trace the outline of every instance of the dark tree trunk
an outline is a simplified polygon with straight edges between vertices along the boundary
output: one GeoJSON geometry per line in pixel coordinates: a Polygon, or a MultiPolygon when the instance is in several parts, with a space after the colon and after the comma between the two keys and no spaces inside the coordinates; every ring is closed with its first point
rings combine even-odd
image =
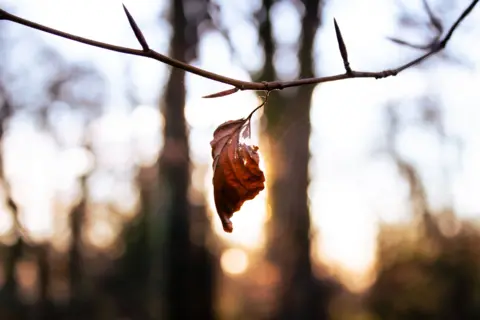
{"type": "MultiPolygon", "coordinates": [[[[309,147],[310,125],[310,104],[314,86],[302,86],[285,94],[273,93],[265,110],[264,118],[270,143],[269,155],[272,166],[269,170],[267,180],[269,184],[269,192],[272,215],[269,225],[268,257],[280,268],[281,280],[277,307],[272,318],[279,319],[327,319],[328,288],[313,276],[310,255],[310,219],[308,195],[309,176],[308,167],[310,156],[309,147]]],[[[299,48],[300,70],[300,78],[313,77],[313,68],[312,49],[315,35],[319,25],[319,9],[320,1],[304,1],[305,14],[302,20],[302,36],[299,48]]],[[[276,75],[273,60],[275,45],[272,35],[270,16],[270,10],[273,0],[264,0],[265,20],[260,23],[260,37],[263,42],[266,57],[263,72],[258,80],[274,80],[276,75]]]]}
{"type": "MultiPolygon", "coordinates": [[[[190,161],[187,126],[184,114],[185,110],[185,71],[173,68],[166,88],[164,105],[162,111],[165,120],[164,133],[164,147],[159,162],[159,187],[163,200],[161,208],[167,215],[166,246],[166,306],[168,319],[213,319],[213,291],[212,260],[207,250],[203,245],[197,246],[190,241],[191,216],[195,214],[205,215],[205,211],[194,212],[189,202],[188,193],[190,182],[190,161]]],[[[190,1],[172,1],[171,12],[171,22],[173,30],[170,57],[184,61],[190,61],[197,44],[196,28],[201,19],[202,10],[194,18],[190,14],[191,22],[186,19],[184,6],[188,5],[190,1]]],[[[208,223],[202,227],[209,228],[208,223]]]]}
{"type": "Polygon", "coordinates": [[[50,275],[49,264],[49,245],[45,244],[39,244],[35,249],[37,257],[38,279],[38,299],[35,308],[33,308],[33,315],[32,319],[46,320],[51,319],[54,315],[54,307],[50,299],[49,292],[50,275]]]}
{"type": "MultiPolygon", "coordinates": [[[[162,207],[167,213],[168,230],[166,230],[167,236],[166,279],[167,283],[166,293],[167,297],[166,302],[168,319],[189,319],[189,267],[190,248],[189,231],[189,217],[190,211],[187,194],[188,190],[190,173],[188,139],[184,114],[185,106],[185,74],[183,70],[172,68],[165,94],[165,103],[162,111],[165,120],[164,135],[165,142],[159,165],[160,182],[159,187],[163,195],[165,203],[162,207]]],[[[184,33],[186,22],[182,1],[173,1],[171,11],[173,34],[171,42],[171,56],[176,59],[184,60],[187,45],[184,33]]]]}
{"type": "Polygon", "coordinates": [[[87,176],[82,176],[81,181],[82,197],[78,205],[71,211],[69,225],[70,223],[71,237],[68,258],[68,281],[70,289],[70,309],[75,319],[81,319],[85,317],[85,314],[88,314],[86,302],[85,282],[84,269],[85,268],[83,259],[82,250],[83,245],[82,236],[82,227],[84,223],[86,211],[86,205],[87,189],[86,182],[87,176]]]}

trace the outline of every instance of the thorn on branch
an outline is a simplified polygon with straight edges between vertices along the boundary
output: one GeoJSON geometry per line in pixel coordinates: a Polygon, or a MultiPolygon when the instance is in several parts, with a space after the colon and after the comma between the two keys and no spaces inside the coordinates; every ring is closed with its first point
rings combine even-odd
{"type": "Polygon", "coordinates": [[[348,59],[348,54],[340,29],[334,17],[334,23],[337,40],[342,59],[343,59],[345,69],[347,73],[347,74],[351,74],[352,72],[348,59]]]}
{"type": "Polygon", "coordinates": [[[124,4],[122,4],[130,25],[138,41],[141,44],[143,51],[148,52],[150,49],[146,40],[143,34],[133,18],[129,12],[124,4]]]}
{"type": "Polygon", "coordinates": [[[231,89],[225,90],[223,91],[208,95],[201,97],[204,98],[212,98],[223,97],[237,92],[241,89],[237,88],[233,88],[231,89]]]}

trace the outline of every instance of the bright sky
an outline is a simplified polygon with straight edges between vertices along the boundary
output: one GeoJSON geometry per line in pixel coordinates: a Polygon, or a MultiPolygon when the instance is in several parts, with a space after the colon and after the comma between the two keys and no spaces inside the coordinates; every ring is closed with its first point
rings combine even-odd
{"type": "MultiPolygon", "coordinates": [[[[392,100],[412,99],[427,92],[435,93],[441,98],[446,134],[460,137],[464,147],[461,157],[454,146],[443,145],[434,132],[413,126],[403,131],[398,139],[400,153],[420,168],[432,205],[437,208],[452,204],[461,217],[478,217],[480,205],[476,191],[480,189],[480,126],[476,122],[480,117],[480,110],[475,102],[480,100],[479,81],[480,46],[471,40],[480,37],[480,27],[473,22],[480,20],[480,10],[476,9],[450,42],[458,57],[468,62],[471,68],[442,64],[430,70],[412,69],[396,77],[380,80],[359,79],[325,84],[316,88],[311,113],[313,129],[310,146],[313,156],[311,163],[312,182],[310,189],[312,219],[320,234],[316,241],[320,257],[333,265],[339,265],[357,275],[364,275],[373,262],[378,221],[402,221],[410,216],[406,202],[408,191],[394,165],[387,156],[378,152],[385,146],[385,104],[392,100]]],[[[108,114],[104,119],[103,142],[108,145],[122,133],[146,144],[146,148],[154,151],[143,156],[144,161],[150,161],[162,144],[158,140],[160,119],[153,116],[159,89],[166,79],[166,66],[148,59],[130,57],[86,46],[39,33],[19,26],[9,25],[10,30],[24,37],[33,33],[75,61],[90,60],[96,62],[110,80],[108,114]],[[135,111],[133,124],[123,95],[126,63],[130,65],[141,103],[147,105],[135,111]]],[[[416,52],[395,45],[386,40],[386,36],[408,36],[422,42],[426,35],[419,31],[400,30],[397,26],[395,1],[373,0],[328,1],[324,11],[324,26],[318,34],[315,49],[318,75],[325,75],[343,72],[333,29],[333,16],[339,23],[348,47],[351,67],[371,71],[394,67],[412,57],[416,52]],[[376,14],[371,16],[371,8],[375,8],[376,14]]],[[[58,0],[10,0],[5,2],[15,4],[19,15],[37,22],[82,36],[129,47],[139,47],[128,25],[119,0],[69,2],[58,0]]],[[[211,164],[209,143],[214,128],[224,121],[245,116],[257,103],[255,96],[247,92],[208,101],[199,97],[225,88],[225,86],[196,76],[188,76],[187,118],[190,126],[193,158],[196,163],[193,182],[195,187],[209,187],[208,200],[213,203],[211,188],[211,164]]],[[[205,34],[200,44],[198,65],[206,69],[240,79],[249,79],[247,70],[261,66],[261,52],[257,44],[256,29],[247,21],[248,14],[259,4],[259,0],[217,1],[226,10],[223,20],[229,27],[231,39],[236,52],[232,55],[225,40],[217,33],[205,34]]],[[[50,139],[23,128],[12,133],[11,148],[6,147],[12,158],[10,172],[23,172],[23,177],[31,177],[35,170],[58,167],[52,158],[56,151],[50,139]],[[17,143],[15,139],[41,140],[36,149],[17,143]],[[34,167],[28,160],[33,153],[39,161],[34,167]]],[[[219,234],[233,246],[254,248],[263,242],[262,227],[267,215],[264,205],[267,192],[262,192],[258,199],[245,204],[245,208],[234,217],[235,232],[231,235],[219,234]]],[[[299,31],[298,14],[289,1],[283,1],[275,7],[274,32],[282,46],[283,59],[276,61],[281,77],[296,73],[295,58],[289,46],[297,40],[299,31]]],[[[126,4],[152,46],[166,54],[170,30],[167,23],[159,23],[158,12],[161,1],[127,1],[126,4]]],[[[44,208],[45,215],[51,210],[53,191],[40,184],[49,182],[50,171],[35,174],[36,183],[21,191],[37,195],[28,201],[29,205],[44,208]]],[[[134,151],[119,142],[115,152],[127,155],[134,151]]],[[[44,219],[43,215],[31,225],[51,224],[53,219],[44,219]]],[[[404,115],[414,114],[415,106],[402,105],[404,115]]],[[[462,1],[454,12],[460,12],[468,1],[462,1]]],[[[109,189],[103,178],[99,179],[103,191],[109,189]]],[[[448,27],[457,13],[446,17],[448,27]]],[[[222,230],[218,219],[214,219],[216,230],[222,230]]],[[[69,179],[57,172],[60,181],[69,179]]],[[[133,197],[135,190],[125,191],[133,197]]],[[[37,209],[32,215],[40,215],[37,209]]]]}

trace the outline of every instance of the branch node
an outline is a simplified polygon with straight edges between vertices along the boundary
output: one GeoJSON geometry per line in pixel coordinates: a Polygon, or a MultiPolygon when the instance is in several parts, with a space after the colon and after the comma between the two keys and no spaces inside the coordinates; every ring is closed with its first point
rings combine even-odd
{"type": "Polygon", "coordinates": [[[344,65],[347,74],[352,74],[352,70],[349,63],[348,58],[348,53],[339,27],[335,18],[334,19],[334,24],[336,36],[339,47],[339,48],[344,65]]]}
{"type": "Polygon", "coordinates": [[[144,52],[148,52],[150,49],[146,40],[143,34],[133,18],[129,12],[124,4],[122,4],[126,15],[130,25],[134,33],[144,52]]]}
{"type": "Polygon", "coordinates": [[[268,92],[272,90],[270,87],[270,83],[266,81],[262,81],[261,83],[263,84],[265,88],[264,90],[268,92]]]}
{"type": "Polygon", "coordinates": [[[385,70],[381,72],[376,76],[375,75],[375,79],[380,79],[385,78],[391,76],[395,76],[399,73],[398,72],[397,70],[385,70]]]}

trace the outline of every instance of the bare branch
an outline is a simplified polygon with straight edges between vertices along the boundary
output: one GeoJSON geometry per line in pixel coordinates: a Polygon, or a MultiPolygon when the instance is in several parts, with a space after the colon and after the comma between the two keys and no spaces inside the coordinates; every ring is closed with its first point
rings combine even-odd
{"type": "MultiPolygon", "coordinates": [[[[372,78],[379,79],[395,75],[417,64],[444,49],[456,29],[477,4],[479,0],[473,0],[467,8],[462,13],[448,31],[443,40],[435,42],[429,46],[429,51],[409,62],[396,68],[378,72],[358,71],[351,70],[348,64],[347,68],[348,58],[346,48],[341,35],[339,28],[335,21],[335,27],[340,50],[345,64],[346,73],[323,77],[299,79],[292,81],[249,82],[235,79],[224,76],[196,67],[175,59],[170,58],[160,53],[149,48],[146,41],[137,25],[125,7],[125,9],[130,25],[143,49],[141,50],[118,46],[89,39],[77,36],[35,23],[31,21],[24,19],[0,9],[0,20],[6,20],[77,42],[104,49],[121,53],[150,58],[183,70],[200,76],[206,78],[233,86],[236,89],[231,89],[212,95],[214,96],[230,94],[240,90],[263,90],[268,92],[274,90],[280,90],[285,88],[316,84],[354,78],[372,78]]],[[[429,14],[432,24],[440,31],[441,25],[428,7],[429,14]]]]}
{"type": "Polygon", "coordinates": [[[51,34],[67,39],[103,49],[121,53],[150,58],[197,75],[213,80],[234,86],[242,90],[262,90],[266,87],[261,83],[255,83],[238,80],[230,78],[207,71],[185,63],[175,59],[170,58],[151,49],[147,51],[118,46],[81,37],[48,27],[19,17],[0,9],[0,20],[6,20],[23,25],[27,27],[31,28],[51,34]]]}

